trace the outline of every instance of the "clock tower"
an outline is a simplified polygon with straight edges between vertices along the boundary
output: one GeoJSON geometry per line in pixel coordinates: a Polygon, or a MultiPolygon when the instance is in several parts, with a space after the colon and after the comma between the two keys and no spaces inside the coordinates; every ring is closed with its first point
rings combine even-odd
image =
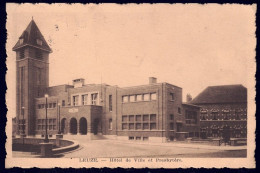
{"type": "Polygon", "coordinates": [[[34,135],[35,133],[36,120],[35,113],[36,106],[35,104],[35,98],[43,97],[46,92],[49,85],[49,55],[52,51],[41,33],[34,20],[32,20],[19,38],[13,49],[16,53],[16,108],[17,130],[18,134],[22,134],[23,122],[24,119],[25,123],[25,135],[34,135]]]}

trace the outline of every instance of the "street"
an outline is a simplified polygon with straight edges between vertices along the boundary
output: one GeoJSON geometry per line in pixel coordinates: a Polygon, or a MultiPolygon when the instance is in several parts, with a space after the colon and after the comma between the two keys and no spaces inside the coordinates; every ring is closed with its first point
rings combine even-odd
{"type": "Polygon", "coordinates": [[[141,143],[136,142],[130,143],[126,141],[108,140],[91,140],[77,139],[80,145],[80,148],[74,151],[68,153],[64,153],[64,157],[69,158],[74,158],[97,157],[109,158],[114,157],[171,157],[196,157],[200,158],[221,157],[219,158],[226,157],[246,157],[246,150],[236,150],[230,151],[211,149],[201,149],[189,147],[190,148],[184,147],[179,147],[168,145],[161,144],[141,143]]]}

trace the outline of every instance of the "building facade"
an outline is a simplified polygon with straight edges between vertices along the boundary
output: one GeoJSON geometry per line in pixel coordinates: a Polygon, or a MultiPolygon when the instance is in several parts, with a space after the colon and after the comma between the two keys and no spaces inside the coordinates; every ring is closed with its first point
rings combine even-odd
{"type": "Polygon", "coordinates": [[[53,135],[59,132],[63,134],[71,134],[86,135],[86,138],[90,138],[100,135],[128,140],[156,141],[163,142],[169,140],[183,140],[188,136],[198,136],[199,132],[199,127],[200,107],[195,105],[182,103],[182,88],[168,83],[158,83],[156,78],[150,76],[148,85],[121,88],[117,86],[112,86],[105,84],[85,84],[85,80],[80,78],[73,80],[73,85],[61,85],[49,87],[49,55],[52,51],[45,40],[33,19],[12,49],[16,52],[16,76],[17,83],[16,88],[17,118],[17,133],[21,134],[25,125],[25,135],[37,135],[44,136],[46,127],[49,135],[53,135]]]}
{"type": "Polygon", "coordinates": [[[200,121],[201,129],[201,134],[203,138],[210,137],[222,137],[223,133],[223,127],[227,125],[230,129],[230,134],[232,138],[247,138],[247,90],[244,86],[240,85],[224,85],[222,86],[209,86],[196,97],[191,101],[189,103],[197,105],[201,107],[200,121]]]}

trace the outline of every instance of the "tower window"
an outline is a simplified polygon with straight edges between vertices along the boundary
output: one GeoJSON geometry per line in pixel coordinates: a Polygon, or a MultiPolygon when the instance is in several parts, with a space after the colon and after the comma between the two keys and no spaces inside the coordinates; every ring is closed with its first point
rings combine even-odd
{"type": "Polygon", "coordinates": [[[112,111],[112,95],[109,95],[109,111],[112,111]]]}
{"type": "Polygon", "coordinates": [[[22,60],[25,56],[25,52],[24,49],[21,49],[19,53],[20,60],[21,58],[22,60]]]}
{"type": "Polygon", "coordinates": [[[38,39],[36,41],[38,45],[42,45],[42,40],[38,39]]]}
{"type": "Polygon", "coordinates": [[[36,50],[35,55],[36,58],[39,59],[43,59],[43,56],[41,51],[40,50],[36,50]]]}
{"type": "Polygon", "coordinates": [[[23,44],[24,40],[25,39],[21,38],[19,40],[19,44],[23,44]]]}

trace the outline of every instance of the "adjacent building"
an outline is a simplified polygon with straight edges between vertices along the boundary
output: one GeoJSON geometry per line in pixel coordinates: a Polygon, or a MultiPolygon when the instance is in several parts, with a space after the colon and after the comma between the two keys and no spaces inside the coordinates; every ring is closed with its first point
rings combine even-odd
{"type": "Polygon", "coordinates": [[[73,80],[73,85],[62,85],[49,87],[49,55],[52,51],[45,40],[33,19],[20,37],[13,49],[16,53],[16,79],[17,83],[16,88],[17,118],[17,129],[18,135],[22,133],[24,124],[26,135],[39,135],[44,136],[46,127],[49,135],[57,134],[59,131],[64,134],[69,134],[86,135],[86,138],[91,138],[100,135],[128,140],[136,140],[162,142],[172,140],[183,140],[189,136],[200,136],[200,106],[189,103],[182,103],[182,88],[168,83],[158,83],[156,78],[150,76],[148,85],[143,85],[132,87],[124,87],[112,86],[105,84],[88,84],[85,80],[80,78],[73,80]]]}
{"type": "Polygon", "coordinates": [[[208,137],[222,137],[223,126],[229,126],[231,130],[231,137],[236,138],[247,138],[247,90],[244,86],[240,85],[224,85],[222,86],[209,86],[196,97],[191,101],[189,103],[197,105],[201,107],[200,114],[201,137],[205,138],[208,137]]]}

